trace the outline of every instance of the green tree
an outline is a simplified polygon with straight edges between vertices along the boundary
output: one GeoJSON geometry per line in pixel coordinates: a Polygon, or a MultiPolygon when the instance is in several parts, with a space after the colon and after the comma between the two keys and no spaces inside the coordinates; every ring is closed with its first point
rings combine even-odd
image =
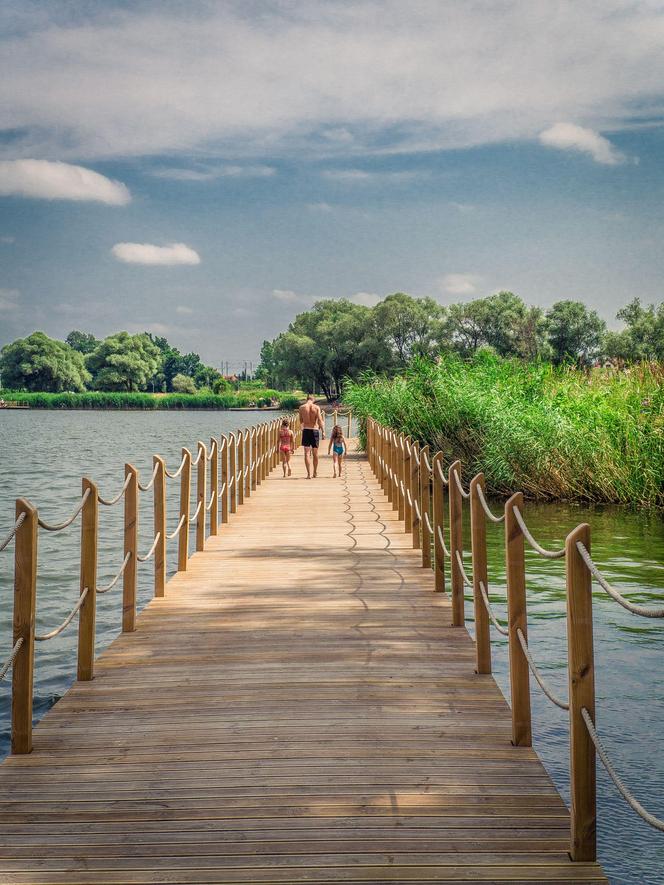
{"type": "Polygon", "coordinates": [[[600,354],[606,329],[606,325],[596,311],[590,310],[580,301],[564,300],[555,303],[546,315],[549,325],[548,335],[555,363],[571,360],[587,364],[600,354]]]}
{"type": "Polygon", "coordinates": [[[95,349],[99,342],[93,334],[76,330],[72,330],[66,337],[65,342],[75,350],[85,355],[89,354],[95,349]]]}
{"type": "Polygon", "coordinates": [[[386,345],[397,364],[404,366],[415,356],[429,356],[435,351],[437,340],[440,336],[443,313],[442,308],[431,298],[416,299],[404,293],[399,292],[389,296],[377,304],[372,312],[378,339],[386,345]]]}
{"type": "Polygon", "coordinates": [[[132,391],[145,389],[159,368],[160,352],[158,348],[145,333],[133,335],[123,331],[110,336],[103,340],[87,358],[87,366],[93,376],[95,388],[102,390],[121,390],[132,391]]]}
{"type": "Polygon", "coordinates": [[[194,376],[194,380],[196,387],[200,389],[205,388],[213,389],[214,385],[220,380],[223,380],[220,372],[214,368],[200,363],[194,376]]]}
{"type": "Polygon", "coordinates": [[[643,360],[664,360],[664,303],[643,307],[637,297],[618,312],[616,317],[627,325],[621,332],[608,332],[605,339],[605,351],[608,356],[615,357],[631,362],[643,360]]]}
{"type": "Polygon", "coordinates": [[[196,386],[193,379],[189,376],[179,372],[172,380],[172,388],[174,392],[186,394],[196,394],[196,386]]]}
{"type": "Polygon", "coordinates": [[[2,348],[0,355],[0,367],[3,385],[8,388],[16,388],[42,392],[83,391],[91,376],[86,369],[83,356],[67,344],[48,337],[45,333],[38,331],[23,339],[18,339],[2,348]]]}

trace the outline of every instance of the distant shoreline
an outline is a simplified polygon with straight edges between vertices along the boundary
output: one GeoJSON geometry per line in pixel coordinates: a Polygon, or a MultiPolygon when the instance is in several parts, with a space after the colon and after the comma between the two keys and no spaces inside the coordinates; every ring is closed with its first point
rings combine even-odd
{"type": "Polygon", "coordinates": [[[111,411],[189,411],[204,410],[227,411],[291,411],[299,406],[302,396],[292,392],[282,392],[263,390],[250,391],[242,390],[236,393],[215,394],[211,393],[187,394],[170,393],[166,394],[109,392],[90,391],[79,393],[48,393],[4,391],[0,396],[0,400],[7,404],[14,403],[21,404],[22,408],[7,406],[0,409],[1,413],[35,409],[44,410],[111,411]]]}

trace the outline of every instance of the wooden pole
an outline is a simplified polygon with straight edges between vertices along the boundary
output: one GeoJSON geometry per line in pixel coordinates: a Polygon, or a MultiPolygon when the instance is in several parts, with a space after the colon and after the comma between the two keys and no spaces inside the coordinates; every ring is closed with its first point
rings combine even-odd
{"type": "Polygon", "coordinates": [[[380,429],[380,450],[382,461],[380,472],[380,482],[383,493],[388,494],[387,478],[388,448],[386,434],[386,430],[381,424],[380,429]]]}
{"type": "Polygon", "coordinates": [[[135,631],[136,613],[136,594],[138,539],[138,472],[132,464],[125,464],[125,481],[129,476],[129,482],[124,495],[124,554],[128,559],[123,575],[122,632],[131,632],[135,631]]]}
{"type": "Polygon", "coordinates": [[[432,467],[433,503],[433,522],[434,538],[433,542],[434,552],[434,588],[436,592],[445,592],[445,557],[439,534],[444,535],[444,485],[439,474],[439,467],[441,472],[443,467],[443,452],[437,452],[433,459],[432,467]]]}
{"type": "Polygon", "coordinates": [[[464,597],[464,583],[457,559],[457,550],[462,557],[463,547],[462,521],[463,516],[461,495],[455,480],[455,473],[461,478],[461,463],[458,459],[450,465],[448,472],[448,485],[450,536],[450,565],[453,626],[464,626],[465,620],[464,597]]]}
{"type": "Polygon", "coordinates": [[[247,499],[251,496],[252,482],[252,429],[247,429],[244,436],[245,446],[245,468],[246,472],[245,483],[245,496],[247,499]]]}
{"type": "Polygon", "coordinates": [[[431,473],[427,466],[427,461],[430,450],[428,445],[421,450],[420,456],[421,460],[420,469],[420,507],[422,519],[421,524],[422,541],[421,542],[421,563],[423,568],[431,569],[431,545],[432,537],[425,516],[430,516],[431,502],[431,473]]]}
{"type": "Polygon", "coordinates": [[[32,751],[32,725],[35,621],[38,537],[38,511],[26,499],[17,499],[15,509],[16,520],[25,513],[24,520],[17,530],[15,537],[13,638],[14,646],[20,638],[22,643],[13,662],[12,683],[12,720],[11,749],[13,754],[26,754],[32,751]]]}
{"type": "Polygon", "coordinates": [[[199,440],[198,444],[197,485],[197,504],[198,514],[196,520],[196,551],[200,552],[205,549],[206,510],[207,496],[206,486],[207,464],[207,449],[204,443],[199,440]]]}
{"type": "Polygon", "coordinates": [[[257,467],[257,432],[256,428],[252,428],[250,434],[250,475],[249,473],[250,481],[250,492],[256,490],[257,486],[257,479],[256,475],[257,467]]]}
{"type": "Polygon", "coordinates": [[[245,455],[244,430],[238,430],[237,437],[238,441],[237,454],[237,477],[236,481],[237,493],[237,502],[239,506],[244,504],[244,499],[245,479],[244,475],[245,455]]]}
{"type": "Polygon", "coordinates": [[[228,481],[230,484],[230,512],[234,515],[237,511],[237,504],[239,492],[238,486],[237,475],[238,470],[237,463],[237,458],[238,452],[237,441],[234,433],[229,434],[229,474],[228,481]]]}
{"type": "Polygon", "coordinates": [[[398,481],[399,464],[398,437],[393,431],[390,433],[391,445],[391,450],[390,465],[392,470],[391,497],[392,509],[398,512],[399,504],[399,495],[400,493],[398,481]]]}
{"type": "Polygon", "coordinates": [[[415,507],[415,501],[419,504],[420,466],[420,452],[418,443],[414,443],[411,447],[411,469],[410,486],[411,498],[413,503],[412,522],[412,549],[420,549],[421,543],[421,522],[415,507]]]}
{"type": "Polygon", "coordinates": [[[524,541],[523,535],[514,515],[515,505],[523,513],[523,494],[517,491],[505,504],[505,538],[508,618],[509,624],[509,661],[512,717],[512,743],[516,746],[532,746],[532,733],[529,676],[529,666],[517,635],[519,627],[527,641],[527,614],[524,541]]]}
{"type": "Polygon", "coordinates": [[[398,489],[398,520],[404,520],[405,516],[405,487],[404,483],[405,477],[405,436],[400,432],[397,442],[397,467],[398,489]]]}
{"type": "Polygon", "coordinates": [[[347,435],[349,439],[351,437],[352,423],[352,411],[349,410],[347,415],[348,419],[347,430],[347,435]]]}
{"type": "Polygon", "coordinates": [[[261,485],[265,475],[265,463],[264,454],[265,450],[264,443],[264,431],[265,427],[262,423],[258,428],[257,435],[257,485],[261,485]]]}
{"type": "Polygon", "coordinates": [[[596,860],[596,770],[595,749],[582,716],[581,709],[586,708],[594,724],[595,718],[594,658],[592,611],[592,581],[591,576],[576,547],[577,542],[581,542],[590,554],[591,548],[590,526],[582,523],[567,536],[566,546],[567,620],[570,735],[571,860],[590,862],[596,860]]]}
{"type": "Polygon", "coordinates": [[[211,503],[210,510],[210,535],[215,537],[218,533],[219,491],[219,453],[218,442],[215,438],[211,438],[210,443],[210,499],[211,503]]]}
{"type": "Polygon", "coordinates": [[[491,644],[489,616],[483,601],[480,586],[482,581],[488,595],[487,551],[486,542],[486,517],[479,497],[478,488],[484,493],[485,485],[483,473],[479,473],[470,483],[470,505],[473,587],[475,629],[476,649],[476,672],[480,674],[490,674],[492,669],[491,660],[491,644]]]}
{"type": "Polygon", "coordinates": [[[97,485],[85,477],[82,481],[82,495],[89,489],[89,493],[81,514],[80,577],[79,590],[81,594],[87,589],[86,597],[79,611],[77,670],[77,680],[82,681],[92,680],[94,672],[97,570],[98,524],[98,490],[97,485]]]}
{"type": "Polygon", "coordinates": [[[223,525],[229,522],[229,471],[228,466],[229,444],[228,438],[223,434],[221,437],[221,448],[220,452],[221,466],[221,521],[223,525]]]}
{"type": "Polygon", "coordinates": [[[184,522],[178,536],[178,571],[187,571],[189,540],[190,500],[191,468],[191,454],[188,449],[182,448],[182,454],[184,461],[181,475],[180,494],[180,519],[184,518],[184,522]]]}
{"type": "Polygon", "coordinates": [[[412,507],[412,492],[409,500],[407,492],[410,492],[411,474],[411,448],[412,442],[408,436],[404,440],[403,478],[405,494],[404,497],[404,529],[406,533],[412,532],[412,522],[413,518],[412,507]]]}
{"type": "Polygon", "coordinates": [[[167,528],[166,481],[165,462],[160,456],[154,455],[153,460],[153,467],[157,468],[154,484],[153,506],[154,510],[153,520],[154,538],[159,532],[159,539],[155,548],[154,561],[154,597],[163,597],[165,593],[167,558],[167,541],[166,532],[167,528]]]}

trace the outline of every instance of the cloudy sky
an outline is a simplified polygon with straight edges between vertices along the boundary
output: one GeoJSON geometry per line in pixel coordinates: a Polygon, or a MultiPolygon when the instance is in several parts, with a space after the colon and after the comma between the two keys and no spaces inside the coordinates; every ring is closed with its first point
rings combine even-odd
{"type": "Polygon", "coordinates": [[[529,302],[546,306],[561,298],[582,298],[610,321],[619,305],[635,296],[658,302],[664,295],[664,3],[659,0],[348,0],[281,0],[121,2],[4,0],[0,7],[0,344],[39,328],[58,337],[77,327],[100,336],[119,329],[164,333],[182,350],[196,349],[211,364],[256,359],[262,339],[273,336],[316,297],[348,297],[367,305],[394,290],[435,297],[444,303],[511,288],[529,302]]]}

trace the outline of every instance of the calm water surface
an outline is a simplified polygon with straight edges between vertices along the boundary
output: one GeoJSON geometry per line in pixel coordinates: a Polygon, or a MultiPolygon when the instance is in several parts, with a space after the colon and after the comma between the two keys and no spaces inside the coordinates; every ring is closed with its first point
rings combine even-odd
{"type": "MultiPolygon", "coordinates": [[[[125,460],[138,466],[143,483],[150,478],[152,453],[164,455],[170,470],[178,465],[183,444],[195,453],[196,441],[271,418],[275,413],[173,412],[4,412],[0,412],[0,535],[12,522],[15,496],[23,495],[37,504],[44,519],[57,522],[72,510],[80,495],[80,478],[86,474],[99,483],[101,494],[111,498],[122,485],[125,460]]],[[[629,615],[596,587],[594,613],[598,726],[619,771],[646,807],[664,817],[664,626],[629,615]]],[[[664,522],[659,515],[604,508],[528,504],[525,511],[530,528],[544,546],[560,547],[570,527],[587,520],[593,529],[593,556],[609,578],[635,601],[650,603],[664,597],[664,522]]],[[[664,836],[646,826],[626,807],[599,765],[599,857],[614,885],[626,883],[664,884],[664,836]]],[[[567,696],[564,575],[564,563],[528,555],[529,644],[541,668],[559,696],[567,696]]],[[[38,629],[42,632],[61,622],[78,597],[79,522],[58,536],[40,532],[38,629]]],[[[75,676],[76,626],[54,640],[36,645],[35,717],[39,718],[65,691],[75,676]]],[[[568,801],[568,714],[553,706],[532,686],[534,744],[558,788],[568,801]]],[[[100,508],[99,584],[111,579],[122,561],[122,505],[112,508],[100,508]]],[[[499,616],[505,613],[502,527],[487,526],[491,596],[499,616]]],[[[0,553],[0,659],[11,648],[12,552],[0,553]]],[[[119,589],[98,598],[97,652],[101,651],[120,631],[119,589]]],[[[492,631],[494,674],[508,696],[506,641],[492,631]]],[[[145,553],[152,541],[152,496],[141,495],[140,550],[145,553]]],[[[0,682],[0,756],[8,751],[9,684],[0,682]]],[[[139,565],[139,606],[144,606],[152,596],[152,564],[139,565]]],[[[168,532],[177,525],[177,494],[169,493],[168,532]]],[[[169,575],[175,571],[174,544],[170,544],[169,575]]],[[[468,598],[465,611],[472,632],[472,604],[468,598]]]]}

